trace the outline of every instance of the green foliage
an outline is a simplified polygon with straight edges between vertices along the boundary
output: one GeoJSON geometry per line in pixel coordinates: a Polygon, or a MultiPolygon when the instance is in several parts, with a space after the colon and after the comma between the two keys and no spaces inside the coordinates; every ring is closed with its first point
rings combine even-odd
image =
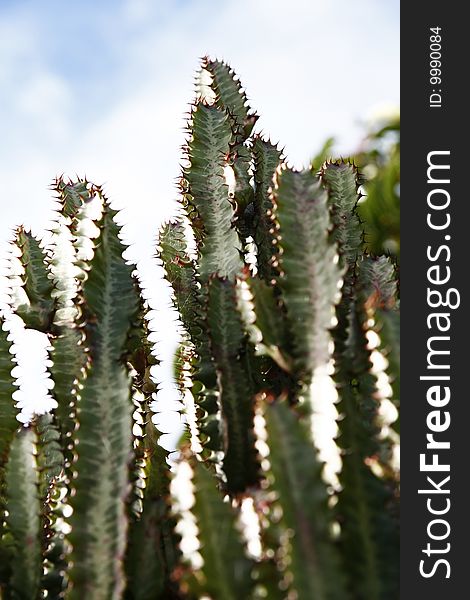
{"type": "Polygon", "coordinates": [[[385,123],[381,123],[369,133],[361,150],[355,157],[358,166],[364,174],[365,178],[364,186],[366,195],[358,208],[359,215],[365,222],[366,240],[368,250],[375,254],[389,253],[399,260],[400,254],[400,122],[399,116],[389,118],[385,123]]]}
{"type": "Polygon", "coordinates": [[[313,171],[318,171],[322,166],[326,162],[331,158],[335,139],[331,137],[326,139],[323,145],[317,153],[311,160],[311,167],[313,171]]]}
{"type": "MultiPolygon", "coordinates": [[[[364,224],[366,245],[368,251],[376,255],[386,253],[399,260],[400,253],[400,115],[392,115],[373,124],[369,129],[358,150],[354,154],[354,161],[363,176],[362,182],[365,195],[358,204],[357,211],[364,224]]],[[[330,160],[334,152],[335,138],[328,138],[311,163],[312,169],[318,171],[324,162],[330,160]]]]}
{"type": "Polygon", "coordinates": [[[385,431],[380,411],[383,401],[372,363],[371,337],[376,333],[376,347],[386,358],[394,405],[399,408],[399,306],[396,268],[390,258],[369,254],[368,222],[362,223],[370,199],[361,203],[362,179],[354,162],[325,160],[331,148],[330,140],[315,159],[314,169],[290,170],[280,150],[253,130],[257,119],[237,78],[228,64],[204,58],[191,114],[181,182],[181,210],[178,219],[160,228],[157,256],[165,272],[182,328],[182,338],[175,360],[177,384],[188,409],[188,430],[183,437],[175,486],[181,469],[188,468],[190,479],[175,505],[168,451],[163,449],[152,421],[157,384],[151,371],[158,361],[149,336],[148,309],[132,265],[125,262],[116,215],[100,188],[83,179],[54,181],[58,208],[48,244],[19,228],[15,242],[21,270],[11,281],[12,310],[30,327],[47,335],[52,347],[50,372],[57,408],[50,414],[34,416],[28,427],[17,427],[11,342],[3,318],[0,327],[0,596],[6,599],[170,600],[292,598],[303,600],[394,600],[398,593],[398,474],[391,459],[399,421],[385,431]],[[338,437],[329,444],[343,459],[336,480],[324,465],[316,411],[322,393],[315,378],[333,364],[338,398],[338,437]],[[249,519],[256,524],[256,536],[245,523],[249,519]]]}

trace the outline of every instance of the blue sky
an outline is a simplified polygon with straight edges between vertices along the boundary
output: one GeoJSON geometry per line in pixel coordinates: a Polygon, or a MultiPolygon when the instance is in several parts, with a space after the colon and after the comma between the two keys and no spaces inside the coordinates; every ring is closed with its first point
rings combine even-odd
{"type": "MultiPolygon", "coordinates": [[[[288,155],[297,167],[308,162],[327,136],[334,135],[338,139],[337,153],[352,154],[364,133],[364,124],[373,114],[399,105],[399,0],[183,0],[29,0],[0,0],[0,255],[15,225],[24,223],[38,233],[46,227],[51,216],[48,186],[56,174],[85,175],[103,185],[117,208],[124,208],[120,221],[126,223],[126,239],[134,245],[129,256],[140,261],[141,271],[154,299],[160,294],[153,265],[154,241],[159,224],[174,211],[185,113],[192,98],[194,73],[200,56],[207,54],[230,61],[242,80],[254,107],[261,115],[259,127],[285,146],[288,155]]],[[[162,339],[172,339],[171,321],[159,334],[162,339]]]]}

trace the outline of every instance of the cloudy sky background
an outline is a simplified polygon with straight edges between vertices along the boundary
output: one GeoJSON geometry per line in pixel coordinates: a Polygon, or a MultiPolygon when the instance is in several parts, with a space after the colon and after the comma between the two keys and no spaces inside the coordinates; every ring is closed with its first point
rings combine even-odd
{"type": "MultiPolygon", "coordinates": [[[[282,144],[294,165],[306,164],[328,136],[336,136],[338,154],[349,155],[358,147],[368,118],[399,103],[399,0],[391,0],[175,0],[82,0],[73,3],[62,0],[0,0],[0,255],[4,252],[14,226],[22,222],[39,234],[51,218],[49,183],[57,174],[84,175],[103,186],[117,209],[121,207],[126,239],[133,244],[129,257],[140,260],[141,271],[154,299],[158,294],[157,274],[152,260],[154,239],[160,222],[174,212],[185,114],[193,94],[193,77],[200,57],[206,54],[229,61],[241,78],[253,106],[261,115],[258,127],[282,144]]],[[[160,318],[160,339],[174,340],[172,319],[160,318]]]]}

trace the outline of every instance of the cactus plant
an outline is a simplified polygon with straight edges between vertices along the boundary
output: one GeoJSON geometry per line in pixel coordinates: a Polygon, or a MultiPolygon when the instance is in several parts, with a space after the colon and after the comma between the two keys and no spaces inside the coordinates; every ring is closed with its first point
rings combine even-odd
{"type": "MultiPolygon", "coordinates": [[[[2,316],[0,332],[0,588],[3,599],[61,598],[103,600],[286,598],[312,600],[390,600],[398,598],[398,474],[392,458],[398,435],[391,418],[384,420],[384,409],[398,403],[398,358],[396,345],[399,316],[395,267],[389,258],[367,255],[356,206],[361,192],[361,178],[353,162],[326,160],[319,171],[291,169],[281,150],[253,130],[257,119],[234,72],[225,63],[204,58],[198,75],[197,94],[189,119],[179,215],[160,229],[157,256],[165,271],[182,327],[182,340],[175,359],[175,378],[188,413],[177,465],[171,468],[151,417],[157,383],[151,372],[157,361],[148,333],[148,310],[134,266],[125,262],[116,216],[101,188],[85,180],[56,180],[57,216],[48,245],[19,227],[14,242],[22,274],[11,281],[11,308],[26,326],[49,336],[56,409],[19,427],[14,399],[14,350],[2,316]],[[328,368],[337,387],[338,436],[331,440],[343,461],[336,481],[328,480],[315,431],[318,374],[328,368]],[[387,356],[391,398],[383,396],[373,364],[374,352],[387,356]],[[252,526],[243,525],[243,515],[250,509],[252,526]]],[[[328,404],[334,405],[332,382],[328,404]]]]}

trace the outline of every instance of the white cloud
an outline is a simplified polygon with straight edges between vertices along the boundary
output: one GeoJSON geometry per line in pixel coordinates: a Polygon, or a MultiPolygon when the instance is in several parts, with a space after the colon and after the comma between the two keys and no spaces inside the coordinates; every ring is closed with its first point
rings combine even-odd
{"type": "MultiPolygon", "coordinates": [[[[136,244],[131,256],[146,257],[142,264],[148,282],[158,279],[152,260],[154,239],[160,222],[173,211],[185,113],[192,96],[192,81],[198,58],[207,53],[230,61],[241,77],[254,106],[262,116],[259,127],[286,146],[288,154],[296,164],[307,162],[328,135],[337,135],[342,154],[353,150],[361,136],[359,124],[373,107],[390,102],[398,104],[398,4],[359,0],[353,3],[305,0],[232,0],[216,3],[206,0],[200,2],[129,0],[109,5],[108,28],[101,13],[101,47],[93,48],[97,61],[104,52],[113,56],[113,69],[95,73],[90,62],[90,73],[66,70],[58,63],[81,52],[88,40],[84,30],[78,42],[71,28],[70,43],[64,43],[61,56],[44,52],[44,21],[52,20],[50,31],[69,25],[66,15],[30,5],[30,12],[11,9],[0,30],[0,50],[4,52],[0,64],[2,139],[0,154],[0,200],[2,207],[0,239],[5,240],[15,224],[24,222],[37,231],[46,226],[51,214],[48,185],[58,173],[86,175],[104,186],[116,206],[124,208],[127,238],[136,244]]],[[[93,23],[94,3],[84,8],[93,23]]],[[[164,337],[174,340],[170,321],[164,337]]],[[[152,295],[158,296],[158,284],[152,283],[152,295]]]]}
{"type": "Polygon", "coordinates": [[[62,79],[49,73],[37,72],[29,80],[25,81],[23,85],[18,91],[16,109],[24,118],[29,119],[37,126],[39,135],[46,132],[53,138],[64,137],[68,130],[67,110],[70,104],[70,92],[62,79]]]}

